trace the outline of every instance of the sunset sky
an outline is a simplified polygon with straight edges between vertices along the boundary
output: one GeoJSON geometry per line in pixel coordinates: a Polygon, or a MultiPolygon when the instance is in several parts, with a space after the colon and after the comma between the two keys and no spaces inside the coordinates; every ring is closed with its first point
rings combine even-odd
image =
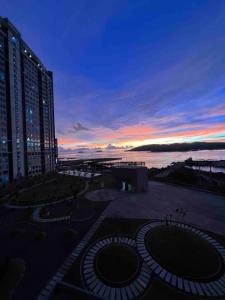
{"type": "Polygon", "coordinates": [[[225,141],[225,1],[190,0],[186,1],[176,0],[138,0],[134,1],[114,0],[61,0],[57,1],[49,0],[30,1],[22,0],[0,0],[1,15],[10,19],[20,31],[23,37],[48,68],[54,72],[56,133],[60,147],[66,148],[89,147],[102,147],[112,144],[118,146],[133,146],[151,143],[164,143],[200,141],[225,141]]]}

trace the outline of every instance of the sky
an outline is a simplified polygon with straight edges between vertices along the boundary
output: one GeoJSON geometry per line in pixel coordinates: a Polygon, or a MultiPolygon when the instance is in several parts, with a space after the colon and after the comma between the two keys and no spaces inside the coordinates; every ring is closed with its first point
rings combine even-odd
{"type": "Polygon", "coordinates": [[[92,148],[112,145],[116,147],[135,146],[146,144],[203,141],[225,141],[225,0],[190,0],[186,1],[174,0],[84,0],[80,1],[74,0],[0,0],[1,16],[9,18],[21,33],[23,38],[39,57],[46,67],[54,73],[55,114],[56,136],[61,150],[88,147],[92,148]]]}

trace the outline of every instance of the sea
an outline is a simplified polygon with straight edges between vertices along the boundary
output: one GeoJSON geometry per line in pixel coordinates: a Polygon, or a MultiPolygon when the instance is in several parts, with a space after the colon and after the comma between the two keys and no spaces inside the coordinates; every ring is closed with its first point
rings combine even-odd
{"type": "MultiPolygon", "coordinates": [[[[138,151],[129,151],[122,149],[106,149],[101,152],[94,150],[86,150],[79,153],[78,151],[68,152],[59,152],[59,159],[82,159],[105,158],[121,158],[121,160],[125,162],[132,161],[140,162],[141,161],[145,162],[146,167],[151,168],[160,168],[165,167],[169,165],[173,162],[179,162],[191,158],[194,160],[225,160],[225,150],[202,150],[198,151],[176,152],[160,152],[138,151]]],[[[225,169],[221,168],[214,168],[213,172],[224,172],[225,174],[225,169]]],[[[202,168],[207,171],[207,166],[202,168]]]]}

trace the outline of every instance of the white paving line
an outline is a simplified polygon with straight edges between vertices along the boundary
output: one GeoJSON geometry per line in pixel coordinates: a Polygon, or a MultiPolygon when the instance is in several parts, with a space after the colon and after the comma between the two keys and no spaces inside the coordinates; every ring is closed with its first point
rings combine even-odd
{"type": "MultiPolygon", "coordinates": [[[[36,209],[33,213],[32,215],[33,221],[40,223],[51,223],[65,221],[69,221],[71,218],[71,216],[66,216],[51,218],[44,218],[40,217],[41,208],[47,206],[49,206],[49,204],[44,204],[46,205],[43,205],[36,207],[36,209]]],[[[84,194],[88,190],[89,186],[89,183],[87,182],[85,182],[85,187],[82,191],[77,194],[77,197],[79,197],[84,194]]],[[[56,204],[62,202],[66,200],[73,199],[73,197],[67,197],[67,198],[59,200],[59,201],[53,202],[50,204],[56,204]]]]}
{"type": "MultiPolygon", "coordinates": [[[[180,290],[193,295],[201,296],[205,293],[207,297],[225,296],[225,290],[220,285],[221,280],[225,275],[223,275],[219,278],[206,283],[202,282],[195,282],[187,280],[181,277],[176,277],[176,275],[171,273],[164,269],[162,269],[158,262],[153,259],[150,254],[145,245],[145,237],[147,233],[151,231],[151,229],[157,226],[161,226],[162,224],[166,224],[165,221],[156,221],[152,223],[146,224],[138,231],[136,238],[137,246],[138,251],[151,270],[170,285],[180,290]]],[[[198,235],[202,238],[209,242],[217,251],[221,256],[225,265],[224,247],[211,237],[200,230],[193,227],[189,225],[176,222],[170,221],[169,225],[173,225],[177,227],[183,228],[192,232],[198,235]]]]}
{"type": "Polygon", "coordinates": [[[103,291],[107,290],[110,295],[110,299],[123,300],[129,300],[134,299],[130,292],[126,295],[125,291],[126,289],[135,291],[137,297],[144,293],[144,291],[151,280],[152,274],[151,270],[149,269],[144,261],[142,262],[140,270],[136,277],[135,277],[131,283],[127,284],[127,286],[119,287],[115,288],[109,285],[106,285],[104,282],[97,278],[97,274],[94,267],[94,263],[95,259],[98,254],[105,246],[113,243],[122,244],[128,245],[128,246],[136,248],[135,240],[126,237],[118,236],[113,236],[110,238],[105,238],[101,240],[96,242],[94,246],[89,249],[83,261],[82,265],[82,269],[85,283],[88,289],[96,295],[102,299],[108,299],[103,296],[103,291]]]}
{"type": "MultiPolygon", "coordinates": [[[[67,200],[70,200],[74,198],[73,196],[69,196],[67,197],[53,202],[49,202],[40,204],[22,205],[16,205],[8,203],[4,203],[4,207],[9,208],[20,209],[35,208],[39,208],[56,204],[58,204],[67,200]]],[[[89,187],[89,184],[86,180],[84,189],[78,193],[76,197],[79,197],[85,193],[86,193],[89,187]]]]}
{"type": "Polygon", "coordinates": [[[64,262],[63,264],[58,270],[53,277],[49,282],[42,290],[39,295],[36,299],[38,300],[42,299],[45,300],[49,299],[51,295],[52,295],[57,284],[61,282],[66,273],[72,265],[83,250],[91,238],[103,221],[105,217],[104,214],[104,210],[103,212],[97,220],[88,231],[84,236],[80,243],[78,244],[69,256],[64,262]]]}
{"type": "Polygon", "coordinates": [[[69,216],[65,216],[53,218],[44,218],[40,217],[40,215],[41,207],[38,208],[33,212],[32,217],[33,221],[40,223],[48,223],[57,222],[66,221],[70,220],[71,217],[69,216]]]}
{"type": "Polygon", "coordinates": [[[4,207],[11,209],[10,208],[16,209],[20,209],[35,208],[41,208],[46,206],[55,205],[53,204],[58,204],[67,200],[69,200],[73,198],[73,196],[69,196],[69,197],[52,202],[45,203],[33,205],[16,205],[8,203],[6,203],[5,202],[4,207]]]}

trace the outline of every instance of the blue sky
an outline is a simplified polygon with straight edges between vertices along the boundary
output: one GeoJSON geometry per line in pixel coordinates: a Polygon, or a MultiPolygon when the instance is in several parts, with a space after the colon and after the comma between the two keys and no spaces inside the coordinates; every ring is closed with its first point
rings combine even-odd
{"type": "Polygon", "coordinates": [[[187,0],[189,1],[145,0],[130,1],[116,0],[50,1],[0,0],[1,14],[9,18],[21,32],[23,37],[49,69],[54,72],[55,88],[56,133],[60,145],[66,148],[104,146],[108,144],[123,145],[137,145],[149,143],[168,143],[180,141],[225,141],[225,1],[187,0]]]}

